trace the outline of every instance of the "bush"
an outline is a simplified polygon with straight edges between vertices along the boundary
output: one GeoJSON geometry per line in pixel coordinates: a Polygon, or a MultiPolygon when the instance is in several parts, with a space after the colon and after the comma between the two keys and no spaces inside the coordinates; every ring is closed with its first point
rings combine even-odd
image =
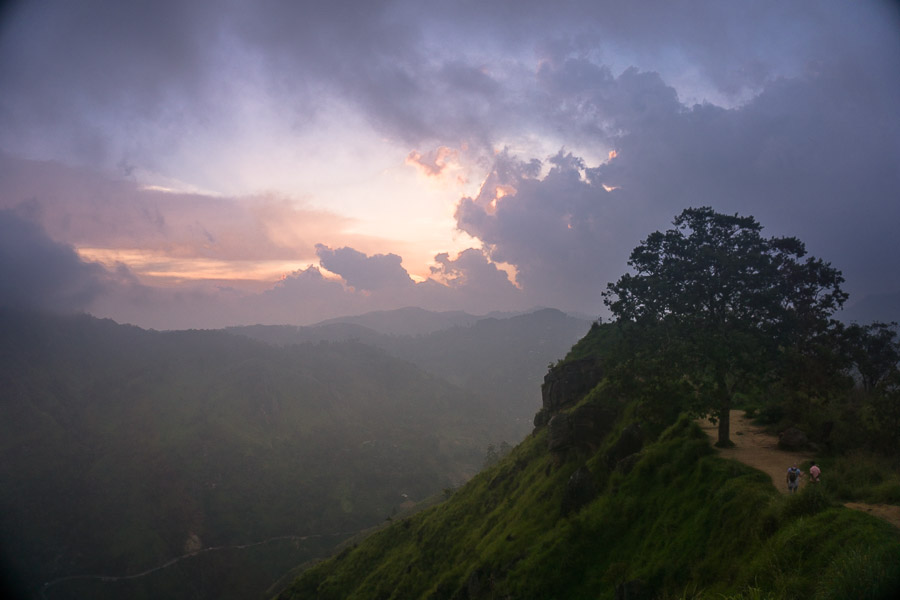
{"type": "Polygon", "coordinates": [[[812,516],[832,506],[833,502],[829,498],[827,493],[822,485],[811,484],[803,487],[798,493],[787,496],[782,514],[783,522],[795,518],[805,516],[812,516]]]}
{"type": "Polygon", "coordinates": [[[826,464],[827,470],[823,469],[823,485],[836,497],[842,500],[854,500],[900,504],[900,478],[891,459],[876,454],[859,451],[835,459],[831,464],[826,464]]]}
{"type": "Polygon", "coordinates": [[[880,600],[900,597],[900,562],[887,556],[877,556],[866,548],[852,547],[834,558],[819,579],[815,596],[816,600],[841,600],[851,598],[861,600],[880,600]]]}

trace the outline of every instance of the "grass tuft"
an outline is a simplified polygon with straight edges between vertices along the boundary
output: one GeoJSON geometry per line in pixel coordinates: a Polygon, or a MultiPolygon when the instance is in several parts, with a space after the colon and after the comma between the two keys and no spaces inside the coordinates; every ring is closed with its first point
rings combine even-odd
{"type": "Polygon", "coordinates": [[[885,600],[900,597],[900,564],[896,556],[892,559],[862,546],[856,546],[848,549],[834,558],[820,577],[816,590],[815,600],[842,600],[852,598],[858,600],[885,600]]]}

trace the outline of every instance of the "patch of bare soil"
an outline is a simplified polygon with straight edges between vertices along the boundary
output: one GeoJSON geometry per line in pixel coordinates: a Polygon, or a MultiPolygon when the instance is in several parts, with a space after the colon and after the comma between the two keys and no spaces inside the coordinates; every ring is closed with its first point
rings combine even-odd
{"type": "Polygon", "coordinates": [[[865,512],[881,518],[889,522],[896,527],[900,529],[900,506],[881,504],[869,504],[850,502],[843,505],[849,508],[865,512]]]}
{"type": "MultiPolygon", "coordinates": [[[[767,433],[763,428],[753,425],[750,420],[744,416],[743,411],[733,410],[731,414],[731,439],[735,444],[734,448],[716,449],[722,457],[737,460],[768,474],[776,488],[783,493],[788,493],[786,478],[787,469],[793,465],[815,458],[815,454],[808,452],[792,452],[779,449],[777,436],[767,433]]],[[[859,503],[846,503],[845,506],[877,516],[900,528],[900,506],[884,505],[874,505],[859,503]]],[[[699,424],[713,442],[717,439],[717,426],[706,420],[699,420],[699,424]]],[[[801,481],[801,487],[808,484],[808,473],[804,471],[801,481]]]]}

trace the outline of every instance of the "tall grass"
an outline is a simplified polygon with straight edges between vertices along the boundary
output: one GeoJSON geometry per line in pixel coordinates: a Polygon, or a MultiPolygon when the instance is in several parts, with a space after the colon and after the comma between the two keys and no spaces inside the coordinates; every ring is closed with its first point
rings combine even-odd
{"type": "Polygon", "coordinates": [[[873,550],[863,546],[853,546],[835,557],[821,575],[816,588],[815,600],[842,600],[846,599],[865,600],[886,600],[900,597],[900,562],[897,555],[887,556],[885,550],[873,550]]]}
{"type": "Polygon", "coordinates": [[[897,460],[869,452],[858,451],[823,461],[823,484],[828,492],[838,499],[846,501],[862,501],[872,503],[900,504],[900,464],[897,460]]]}

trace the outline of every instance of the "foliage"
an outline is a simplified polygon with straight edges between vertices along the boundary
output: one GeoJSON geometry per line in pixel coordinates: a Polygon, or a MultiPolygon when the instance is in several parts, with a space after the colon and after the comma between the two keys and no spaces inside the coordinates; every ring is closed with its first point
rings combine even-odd
{"type": "Polygon", "coordinates": [[[887,381],[892,375],[897,373],[900,356],[900,341],[898,341],[897,323],[874,322],[868,325],[852,324],[846,328],[844,334],[845,342],[849,350],[850,357],[860,377],[863,389],[868,392],[872,392],[887,381]]]}
{"type": "Polygon", "coordinates": [[[859,501],[873,503],[900,504],[900,472],[898,468],[897,457],[888,457],[868,451],[856,450],[847,454],[824,459],[822,465],[824,474],[822,486],[827,493],[844,501],[859,501]]]}
{"type": "Polygon", "coordinates": [[[886,555],[885,551],[873,550],[864,546],[851,546],[832,560],[822,574],[816,589],[815,600],[840,600],[849,598],[878,600],[895,597],[900,587],[900,568],[897,561],[897,555],[886,555]]]}
{"type": "Polygon", "coordinates": [[[696,393],[698,412],[709,411],[720,420],[719,444],[728,444],[728,413],[738,392],[749,391],[769,374],[779,349],[808,342],[828,329],[830,315],[847,299],[839,285],[844,281],[839,272],[820,259],[806,258],[804,244],[795,238],[762,238],[760,225],[753,217],[727,216],[705,207],[685,209],[674,221],[675,228],[650,234],[631,254],[628,264],[635,270],[609,285],[604,300],[618,321],[632,322],[647,330],[654,343],[641,345],[652,352],[652,366],[669,365],[670,373],[687,376],[696,393]]]}
{"type": "MultiPolygon", "coordinates": [[[[865,544],[872,567],[871,580],[883,590],[891,587],[900,543],[889,526],[868,516],[835,506],[815,493],[790,499],[779,495],[765,476],[745,466],[713,456],[705,436],[689,418],[683,418],[642,451],[641,458],[630,472],[610,472],[603,493],[576,513],[564,515],[560,508],[566,482],[585,456],[558,461],[547,451],[544,431],[520,444],[510,456],[472,480],[443,504],[394,524],[339,555],[308,570],[278,597],[283,600],[315,597],[321,600],[365,598],[575,598],[615,598],[617,589],[642,589],[646,597],[751,598],[814,597],[818,583],[817,571],[839,563],[846,548],[865,544]]],[[[587,460],[595,471],[603,462],[587,460]]]]}

